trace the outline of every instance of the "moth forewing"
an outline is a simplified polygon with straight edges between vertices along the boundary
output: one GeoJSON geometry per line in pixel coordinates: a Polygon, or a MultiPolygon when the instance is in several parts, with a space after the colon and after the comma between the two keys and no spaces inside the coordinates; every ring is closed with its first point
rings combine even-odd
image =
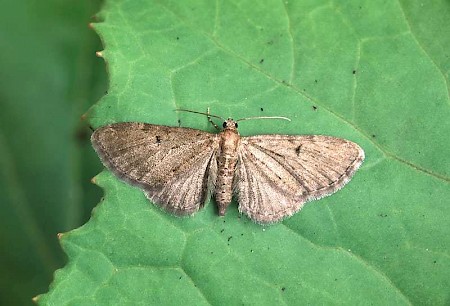
{"type": "Polygon", "coordinates": [[[357,144],[343,139],[327,136],[314,135],[306,136],[271,135],[261,135],[259,136],[243,137],[241,142],[238,167],[236,176],[237,194],[240,211],[250,216],[250,218],[260,223],[273,223],[291,215],[301,209],[305,202],[330,195],[345,185],[364,160],[364,152],[357,144]]]}

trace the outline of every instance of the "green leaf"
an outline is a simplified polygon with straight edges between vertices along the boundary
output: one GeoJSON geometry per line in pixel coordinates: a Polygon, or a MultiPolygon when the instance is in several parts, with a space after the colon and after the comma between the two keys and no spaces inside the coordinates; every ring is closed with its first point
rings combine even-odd
{"type": "Polygon", "coordinates": [[[203,1],[115,1],[109,0],[99,15],[102,22],[94,25],[106,46],[102,53],[110,72],[109,94],[89,110],[88,117],[94,127],[114,122],[136,121],[185,126],[214,131],[205,118],[194,114],[173,112],[178,107],[204,112],[209,106],[214,114],[238,118],[261,115],[290,116],[292,123],[274,121],[246,121],[239,126],[242,135],[273,133],[334,135],[355,141],[363,147],[368,158],[350,184],[333,196],[308,204],[301,212],[277,225],[262,227],[239,215],[235,203],[224,218],[218,217],[214,201],[192,218],[175,218],[150,204],[141,191],[120,181],[107,171],[96,177],[96,183],[105,190],[105,197],[86,225],[63,236],[61,242],[70,259],[68,265],[57,272],[49,293],[38,298],[42,304],[252,304],[421,304],[445,305],[450,299],[450,263],[448,225],[450,221],[450,171],[449,76],[450,59],[443,52],[450,42],[450,36],[433,33],[449,33],[450,4],[442,0],[434,3],[374,1],[342,3],[315,1],[203,1]]]}

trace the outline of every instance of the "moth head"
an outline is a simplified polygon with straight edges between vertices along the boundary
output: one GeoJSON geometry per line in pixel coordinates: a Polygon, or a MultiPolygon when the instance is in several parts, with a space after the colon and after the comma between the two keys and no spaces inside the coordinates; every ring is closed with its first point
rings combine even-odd
{"type": "Polygon", "coordinates": [[[222,124],[224,130],[237,130],[238,126],[238,123],[234,120],[230,118],[227,119],[227,120],[223,122],[223,126],[222,124]]]}

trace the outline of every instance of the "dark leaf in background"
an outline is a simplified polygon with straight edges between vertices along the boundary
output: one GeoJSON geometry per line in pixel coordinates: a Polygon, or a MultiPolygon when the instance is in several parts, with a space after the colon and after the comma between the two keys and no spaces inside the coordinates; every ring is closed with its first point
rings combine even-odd
{"type": "Polygon", "coordinates": [[[98,188],[89,183],[90,179],[101,167],[89,143],[89,134],[79,118],[87,108],[102,95],[106,87],[103,61],[95,57],[95,52],[101,48],[98,37],[87,25],[99,7],[100,1],[27,1],[9,1],[1,5],[0,16],[0,206],[0,305],[32,305],[32,297],[48,289],[48,283],[52,281],[54,270],[63,266],[66,258],[58,243],[57,234],[77,227],[88,220],[91,211],[101,194],[98,188]]]}

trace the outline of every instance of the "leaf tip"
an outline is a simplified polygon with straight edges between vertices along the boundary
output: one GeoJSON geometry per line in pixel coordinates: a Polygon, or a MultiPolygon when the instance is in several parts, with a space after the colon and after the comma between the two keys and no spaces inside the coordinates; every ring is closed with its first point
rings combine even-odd
{"type": "Polygon", "coordinates": [[[36,295],[38,296],[34,296],[32,299],[32,301],[36,304],[37,304],[39,300],[41,295],[36,295]]]}
{"type": "Polygon", "coordinates": [[[82,121],[86,120],[87,116],[88,116],[87,113],[83,113],[85,114],[82,114],[80,118],[82,121]]]}
{"type": "Polygon", "coordinates": [[[97,51],[96,54],[97,57],[103,58],[103,54],[102,51],[97,51]]]}

